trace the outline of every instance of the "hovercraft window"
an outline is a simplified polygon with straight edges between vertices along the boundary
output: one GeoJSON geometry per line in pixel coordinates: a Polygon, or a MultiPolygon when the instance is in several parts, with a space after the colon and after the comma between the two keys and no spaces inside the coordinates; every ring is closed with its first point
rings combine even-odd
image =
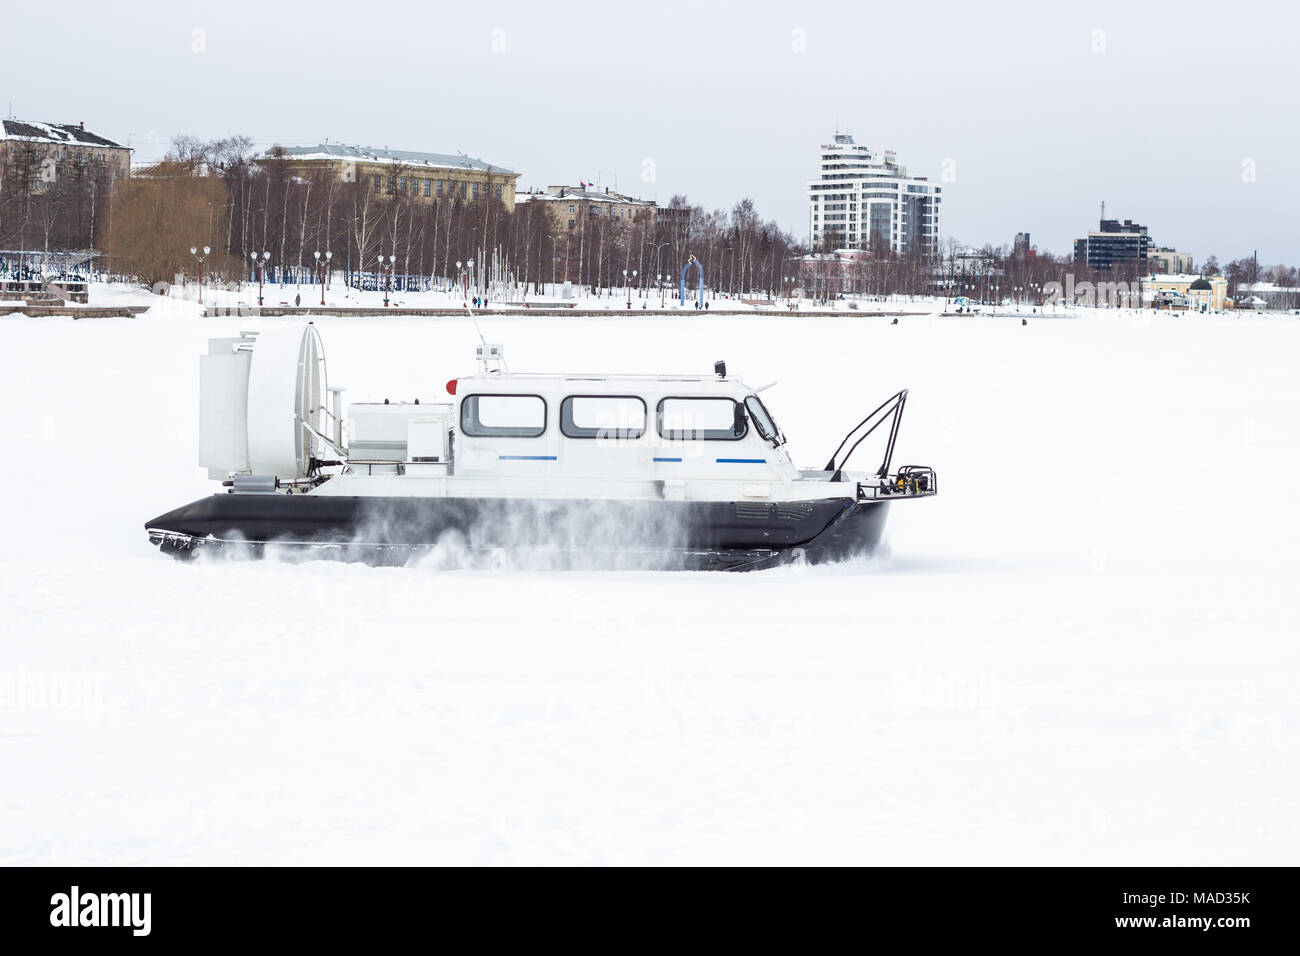
{"type": "Polygon", "coordinates": [[[763,439],[777,445],[783,443],[784,439],[778,427],[758,395],[750,395],[745,399],[745,404],[757,430],[763,439]]]}
{"type": "Polygon", "coordinates": [[[658,403],[658,430],[661,437],[673,440],[715,440],[736,441],[745,437],[748,427],[744,409],[740,404],[729,398],[665,398],[658,403]]]}
{"type": "Polygon", "coordinates": [[[466,437],[536,438],[544,434],[546,423],[546,403],[539,395],[524,395],[482,394],[464,396],[461,405],[461,430],[466,437]]]}
{"type": "Polygon", "coordinates": [[[566,396],[561,405],[561,431],[568,438],[633,440],[644,436],[647,411],[644,400],[635,396],[593,396],[566,396]]]}

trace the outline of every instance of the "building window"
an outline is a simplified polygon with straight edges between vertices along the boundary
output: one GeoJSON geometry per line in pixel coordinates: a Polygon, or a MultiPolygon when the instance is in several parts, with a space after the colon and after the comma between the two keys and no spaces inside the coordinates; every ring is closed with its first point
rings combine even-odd
{"type": "Polygon", "coordinates": [[[472,199],[477,200],[479,196],[479,184],[476,182],[472,184],[472,199]]]}
{"type": "Polygon", "coordinates": [[[431,180],[425,179],[423,183],[423,194],[426,198],[431,196],[431,180]]]}
{"type": "Polygon", "coordinates": [[[503,199],[503,187],[500,183],[495,186],[495,197],[498,201],[503,199]]]}
{"type": "Polygon", "coordinates": [[[386,184],[388,193],[392,195],[395,191],[394,182],[394,177],[388,176],[386,184]]]}
{"type": "Polygon", "coordinates": [[[574,214],[575,213],[575,209],[574,205],[570,204],[568,208],[568,211],[570,215],[574,214]]]}
{"type": "Polygon", "coordinates": [[[575,227],[575,219],[568,219],[568,229],[572,231],[575,227]]]}
{"type": "Polygon", "coordinates": [[[440,198],[444,196],[444,181],[440,180],[436,180],[436,196],[440,198]]]}
{"type": "Polygon", "coordinates": [[[373,189],[375,192],[379,192],[381,188],[381,178],[379,174],[373,174],[373,189]]]}

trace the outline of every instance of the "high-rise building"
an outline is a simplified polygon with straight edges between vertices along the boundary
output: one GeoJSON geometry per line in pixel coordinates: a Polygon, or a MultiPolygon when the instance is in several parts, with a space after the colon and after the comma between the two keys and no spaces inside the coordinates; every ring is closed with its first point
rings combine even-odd
{"type": "Polygon", "coordinates": [[[1149,236],[1147,227],[1126,219],[1122,221],[1102,218],[1099,230],[1090,232],[1084,237],[1074,241],[1074,256],[1076,262],[1085,262],[1090,269],[1109,270],[1116,262],[1127,260],[1139,260],[1145,265],[1153,244],[1149,236]]]}
{"type": "Polygon", "coordinates": [[[820,178],[808,182],[811,243],[814,249],[886,249],[898,254],[937,254],[940,234],[941,187],[922,177],[909,176],[906,167],[899,164],[893,151],[880,152],[856,144],[849,133],[835,133],[833,142],[820,147],[820,178]]]}

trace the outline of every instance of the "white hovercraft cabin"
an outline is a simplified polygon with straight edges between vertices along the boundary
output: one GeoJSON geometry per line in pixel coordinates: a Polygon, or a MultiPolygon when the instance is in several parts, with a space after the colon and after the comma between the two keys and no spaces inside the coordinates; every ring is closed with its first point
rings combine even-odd
{"type": "Polygon", "coordinates": [[[366,493],[471,496],[729,500],[749,498],[789,497],[789,485],[801,477],[785,450],[783,437],[757,393],[726,375],[610,376],[488,373],[451,380],[456,402],[445,405],[352,405],[349,418],[349,467],[341,477],[318,494],[356,494],[365,478],[366,493]]]}

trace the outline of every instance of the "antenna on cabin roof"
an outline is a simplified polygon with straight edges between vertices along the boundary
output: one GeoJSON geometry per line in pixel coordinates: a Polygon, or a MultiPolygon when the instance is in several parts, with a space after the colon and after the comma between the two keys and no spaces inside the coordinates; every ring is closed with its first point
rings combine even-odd
{"type": "Polygon", "coordinates": [[[484,347],[487,347],[487,343],[479,325],[476,315],[467,302],[464,303],[464,305],[473,322],[476,331],[484,347]]]}

